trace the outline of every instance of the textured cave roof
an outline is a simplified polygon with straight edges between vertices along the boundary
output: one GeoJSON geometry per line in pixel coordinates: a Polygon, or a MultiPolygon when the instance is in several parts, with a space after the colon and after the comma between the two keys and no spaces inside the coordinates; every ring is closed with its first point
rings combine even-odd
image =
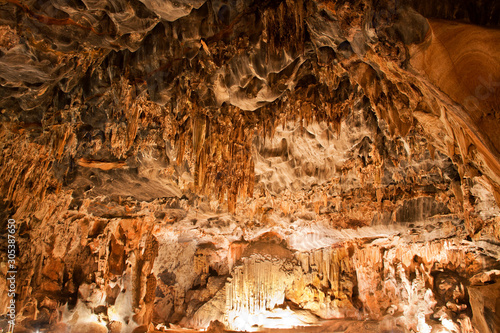
{"type": "MultiPolygon", "coordinates": [[[[137,144],[163,125],[171,129],[165,136],[177,143],[191,136],[194,155],[206,148],[205,139],[228,123],[220,115],[231,115],[233,127],[240,126],[243,142],[256,127],[271,134],[278,121],[289,116],[337,123],[361,99],[375,111],[377,118],[386,123],[389,135],[405,135],[419,124],[432,145],[459,165],[460,174],[485,174],[497,193],[500,182],[500,142],[497,133],[499,62],[498,3],[391,1],[316,2],[244,1],[123,1],[11,1],[1,3],[2,47],[0,62],[2,124],[11,131],[28,130],[30,141],[64,140],[51,169],[55,178],[70,187],[77,172],[74,166],[90,167],[93,161],[105,164],[93,165],[102,170],[138,167],[137,144]],[[41,138],[46,131],[58,132],[56,139],[41,138]],[[166,113],[175,121],[165,125],[159,119],[166,113]],[[148,108],[157,114],[145,120],[148,108]],[[124,129],[126,138],[119,138],[118,133],[124,129]],[[103,144],[96,148],[96,138],[100,138],[103,144]],[[137,126],[141,121],[148,126],[137,126]]],[[[216,194],[230,186],[235,193],[241,192],[240,184],[250,182],[252,164],[230,180],[224,177],[228,174],[203,169],[210,161],[220,166],[223,162],[214,156],[209,160],[190,162],[210,173],[205,179],[196,179],[196,186],[206,185],[222,178],[224,182],[205,192],[216,194]]],[[[181,195],[177,189],[162,189],[166,196],[181,195]]],[[[249,158],[249,153],[242,151],[239,160],[249,158]]],[[[162,156],[168,160],[183,156],[176,156],[162,156]]],[[[141,198],[160,196],[156,193],[141,198]]]]}

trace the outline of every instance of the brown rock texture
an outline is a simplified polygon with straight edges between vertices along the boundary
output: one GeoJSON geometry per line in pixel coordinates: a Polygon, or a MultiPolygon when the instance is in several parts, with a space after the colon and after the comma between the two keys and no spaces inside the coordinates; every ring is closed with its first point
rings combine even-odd
{"type": "MultiPolygon", "coordinates": [[[[6,0],[0,4],[0,314],[7,314],[9,301],[8,220],[16,220],[16,332],[176,332],[206,329],[210,332],[245,331],[290,332],[500,332],[500,324],[500,60],[499,5],[494,1],[428,1],[372,0],[336,1],[311,0],[289,1],[120,0],[76,1],[6,0]]],[[[1,316],[0,329],[8,330],[8,317],[1,316]]]]}

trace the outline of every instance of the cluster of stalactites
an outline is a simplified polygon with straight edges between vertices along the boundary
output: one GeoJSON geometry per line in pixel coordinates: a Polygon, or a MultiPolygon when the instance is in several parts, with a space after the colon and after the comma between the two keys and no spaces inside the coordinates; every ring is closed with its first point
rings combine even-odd
{"type": "Polygon", "coordinates": [[[285,272],[282,268],[283,261],[278,259],[268,260],[257,256],[243,260],[243,264],[235,268],[233,272],[231,281],[226,284],[226,308],[224,321],[229,325],[231,329],[239,329],[242,327],[232,327],[232,325],[238,326],[239,318],[247,318],[264,313],[284,303],[285,299],[285,291],[287,284],[287,276],[285,272]]]}
{"type": "Polygon", "coordinates": [[[292,47],[298,51],[302,51],[304,47],[305,26],[304,21],[305,15],[304,0],[292,1],[288,0],[280,3],[275,7],[271,7],[266,10],[264,14],[264,22],[265,28],[264,32],[269,46],[268,50],[270,55],[274,54],[279,50],[292,47]]]}
{"type": "Polygon", "coordinates": [[[199,107],[191,107],[188,111],[182,110],[183,117],[172,117],[167,122],[171,125],[173,130],[169,135],[177,149],[177,163],[182,163],[187,159],[194,174],[194,189],[197,194],[212,197],[218,200],[220,204],[227,201],[227,207],[232,213],[236,208],[238,198],[253,197],[254,181],[254,164],[252,147],[253,137],[258,136],[265,139],[272,138],[277,127],[291,120],[299,121],[305,126],[310,123],[317,121],[325,122],[339,135],[342,115],[349,111],[348,101],[352,99],[354,95],[352,91],[345,94],[346,86],[351,84],[347,78],[336,77],[336,83],[328,94],[324,94],[318,99],[305,100],[300,96],[310,94],[315,85],[301,87],[294,95],[288,94],[277,100],[255,111],[245,111],[233,106],[223,105],[219,110],[210,110],[199,107]],[[340,93],[346,95],[342,98],[334,97],[340,93]]]}

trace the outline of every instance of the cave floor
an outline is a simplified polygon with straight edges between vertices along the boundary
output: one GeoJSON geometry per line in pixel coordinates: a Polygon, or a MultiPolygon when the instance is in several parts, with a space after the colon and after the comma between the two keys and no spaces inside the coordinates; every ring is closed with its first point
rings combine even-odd
{"type": "Polygon", "coordinates": [[[308,333],[332,333],[339,332],[348,333],[381,332],[388,331],[397,333],[404,332],[404,330],[395,326],[395,317],[391,317],[381,321],[365,320],[346,320],[344,319],[323,321],[317,325],[306,326],[291,328],[256,328],[255,330],[247,331],[238,331],[226,330],[222,331],[212,330],[173,329],[169,329],[162,331],[153,331],[156,332],[165,332],[184,333],[205,332],[220,333],[224,332],[228,333],[247,332],[283,333],[295,333],[299,332],[308,333]]]}

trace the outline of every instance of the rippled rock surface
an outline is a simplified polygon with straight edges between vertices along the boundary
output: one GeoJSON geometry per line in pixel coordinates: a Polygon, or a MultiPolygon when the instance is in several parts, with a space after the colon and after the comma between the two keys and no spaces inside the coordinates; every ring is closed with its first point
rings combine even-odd
{"type": "MultiPolygon", "coordinates": [[[[496,2],[436,1],[201,1],[7,0],[0,4],[0,226],[2,230],[0,280],[0,313],[7,313],[7,219],[16,219],[17,235],[16,329],[20,332],[150,332],[188,328],[213,332],[272,329],[308,331],[385,332],[499,332],[500,323],[500,136],[500,52],[499,7],[496,2]]],[[[8,328],[2,318],[0,328],[8,328]]]]}

